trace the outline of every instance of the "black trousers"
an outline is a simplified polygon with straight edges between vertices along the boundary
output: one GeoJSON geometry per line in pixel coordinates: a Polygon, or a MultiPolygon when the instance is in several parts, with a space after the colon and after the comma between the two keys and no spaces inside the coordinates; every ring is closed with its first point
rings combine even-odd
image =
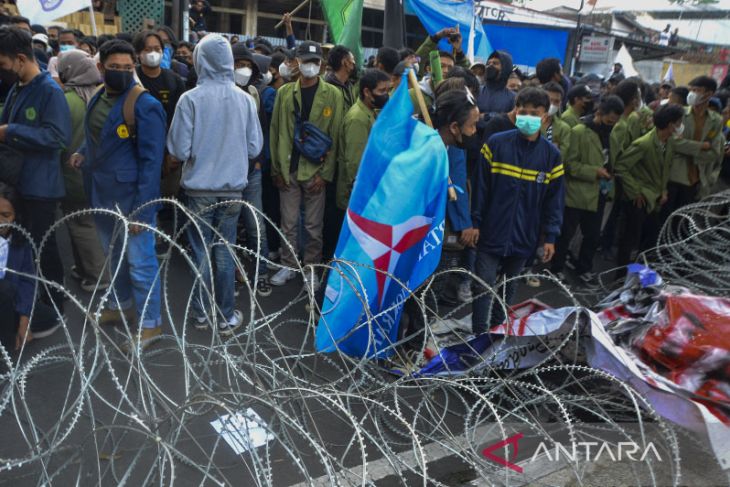
{"type": "MultiPolygon", "coordinates": [[[[36,246],[40,248],[41,242],[46,233],[56,221],[56,210],[59,204],[57,200],[47,200],[24,198],[21,203],[21,223],[28,231],[36,246]]],[[[64,271],[56,240],[56,234],[54,230],[47,238],[41,250],[40,261],[40,269],[45,279],[64,285],[64,271]]],[[[63,293],[54,289],[50,289],[50,293],[46,292],[43,286],[39,284],[39,297],[48,304],[55,303],[59,310],[63,310],[63,293]]]]}
{"type": "Polygon", "coordinates": [[[579,226],[583,236],[575,272],[582,274],[592,270],[594,256],[600,240],[601,223],[606,199],[601,195],[597,211],[592,211],[566,207],[564,213],[563,224],[560,237],[556,245],[556,251],[551,268],[552,273],[562,272],[568,253],[570,243],[579,226]]]}
{"type": "Polygon", "coordinates": [[[276,226],[266,223],[267,240],[269,251],[273,252],[280,249],[280,235],[277,230],[280,226],[280,211],[279,190],[274,186],[271,171],[262,172],[262,201],[263,211],[266,216],[273,221],[276,226]]]}
{"type": "Polygon", "coordinates": [[[338,208],[336,201],[336,182],[327,183],[326,189],[324,219],[323,220],[323,261],[328,262],[333,258],[337,245],[342,224],[344,220],[345,212],[338,208]]]}
{"type": "MultiPolygon", "coordinates": [[[[622,201],[624,216],[620,230],[617,254],[617,265],[623,267],[631,263],[631,255],[632,251],[639,248],[642,240],[643,227],[649,216],[645,208],[639,208],[634,205],[633,201],[622,201]]],[[[625,273],[625,269],[619,269],[617,272],[617,277],[622,277],[625,273]]]]}

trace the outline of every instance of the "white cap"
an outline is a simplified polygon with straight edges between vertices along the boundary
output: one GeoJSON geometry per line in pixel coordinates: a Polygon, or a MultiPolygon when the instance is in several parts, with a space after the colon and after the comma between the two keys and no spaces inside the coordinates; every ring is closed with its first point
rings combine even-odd
{"type": "Polygon", "coordinates": [[[48,36],[47,35],[42,33],[39,33],[32,36],[32,41],[36,42],[40,42],[48,46],[49,44],[48,36]]]}

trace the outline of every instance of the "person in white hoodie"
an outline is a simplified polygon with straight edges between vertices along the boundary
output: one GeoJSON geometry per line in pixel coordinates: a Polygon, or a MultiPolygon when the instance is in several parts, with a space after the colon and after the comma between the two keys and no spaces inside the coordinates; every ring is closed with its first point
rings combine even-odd
{"type": "Polygon", "coordinates": [[[167,147],[170,154],[183,163],[181,181],[187,207],[199,217],[188,226],[188,238],[203,281],[196,284],[191,305],[195,328],[206,329],[217,322],[220,334],[229,335],[243,323],[242,313],[234,307],[234,265],[231,248],[226,244],[235,244],[237,223],[241,209],[240,204],[225,202],[241,199],[243,190],[247,186],[248,162],[262,151],[263,136],[254,99],[234,84],[234,63],[230,43],[221,35],[209,34],[194,48],[193,59],[198,76],[197,86],[184,94],[179,100],[167,138],[167,147]],[[215,296],[215,308],[209,304],[210,296],[215,296]],[[214,268],[214,278],[211,284],[211,263],[214,268]]]}

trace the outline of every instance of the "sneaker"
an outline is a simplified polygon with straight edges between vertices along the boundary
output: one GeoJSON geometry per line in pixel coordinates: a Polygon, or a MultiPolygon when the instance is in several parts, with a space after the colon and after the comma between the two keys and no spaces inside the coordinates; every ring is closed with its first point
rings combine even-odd
{"type": "Polygon", "coordinates": [[[35,330],[31,324],[31,330],[30,330],[34,339],[38,339],[47,337],[51,335],[61,328],[62,323],[61,319],[57,319],[51,327],[41,330],[35,330]]]}
{"type": "Polygon", "coordinates": [[[243,316],[241,311],[235,310],[233,316],[225,326],[219,326],[218,330],[221,335],[225,336],[229,336],[233,334],[243,323],[243,316]]]}
{"type": "Polygon", "coordinates": [[[526,278],[526,283],[529,287],[536,288],[540,287],[541,286],[541,282],[539,278],[535,276],[530,276],[526,278]]]}
{"type": "Polygon", "coordinates": [[[86,292],[103,291],[109,288],[109,283],[101,283],[97,284],[97,282],[93,280],[87,279],[82,279],[80,285],[81,289],[86,292]]]}
{"type": "Polygon", "coordinates": [[[596,284],[598,279],[596,274],[592,272],[586,272],[584,273],[579,275],[579,279],[586,284],[588,284],[592,285],[596,284]]]}
{"type": "Polygon", "coordinates": [[[124,353],[129,353],[138,346],[138,339],[142,351],[145,350],[154,340],[162,335],[161,328],[162,327],[158,326],[153,328],[143,328],[139,334],[135,331],[131,340],[123,344],[121,348],[124,353]]]}
{"type": "Polygon", "coordinates": [[[473,295],[471,285],[471,281],[464,281],[460,283],[457,295],[459,300],[463,303],[469,302],[473,300],[473,295]]]}
{"type": "Polygon", "coordinates": [[[282,268],[268,281],[270,285],[279,287],[285,285],[289,281],[296,277],[296,273],[292,270],[286,268],[282,268]]]}
{"type": "Polygon", "coordinates": [[[260,276],[257,282],[256,287],[256,291],[259,296],[266,297],[272,295],[272,290],[271,286],[268,281],[268,278],[264,276],[260,276]]]}
{"type": "Polygon", "coordinates": [[[208,320],[206,317],[194,317],[193,321],[193,325],[195,329],[200,330],[205,330],[209,329],[209,325],[208,320]]]}
{"type": "Polygon", "coordinates": [[[136,322],[136,310],[132,307],[122,310],[110,309],[106,308],[102,310],[99,320],[99,325],[103,325],[120,324],[126,322],[127,324],[136,322]]]}
{"type": "Polygon", "coordinates": [[[79,272],[78,267],[74,265],[74,266],[71,267],[70,272],[71,277],[72,277],[77,280],[82,280],[82,277],[80,273],[79,272]]]}

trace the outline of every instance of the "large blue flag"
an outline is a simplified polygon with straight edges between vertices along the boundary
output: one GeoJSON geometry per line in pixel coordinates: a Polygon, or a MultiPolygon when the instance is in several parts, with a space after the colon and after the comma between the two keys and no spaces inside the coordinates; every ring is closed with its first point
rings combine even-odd
{"type": "MultiPolygon", "coordinates": [[[[474,57],[486,61],[488,57],[493,51],[480,19],[475,17],[475,9],[473,0],[406,0],[407,11],[416,15],[431,36],[444,28],[455,27],[458,23],[462,37],[462,48],[464,53],[469,53],[470,32],[474,26],[474,57]]],[[[439,43],[439,49],[450,52],[451,48],[446,38],[439,43]]]]}
{"type": "Polygon", "coordinates": [[[372,129],[362,159],[336,250],[336,261],[328,279],[322,311],[316,332],[316,349],[321,352],[341,351],[352,356],[384,357],[394,353],[392,345],[397,340],[400,317],[405,299],[433,273],[440,260],[444,228],[448,181],[448,158],[446,148],[437,132],[412,118],[413,106],[408,91],[408,82],[406,77],[379,116],[372,129]]]}

